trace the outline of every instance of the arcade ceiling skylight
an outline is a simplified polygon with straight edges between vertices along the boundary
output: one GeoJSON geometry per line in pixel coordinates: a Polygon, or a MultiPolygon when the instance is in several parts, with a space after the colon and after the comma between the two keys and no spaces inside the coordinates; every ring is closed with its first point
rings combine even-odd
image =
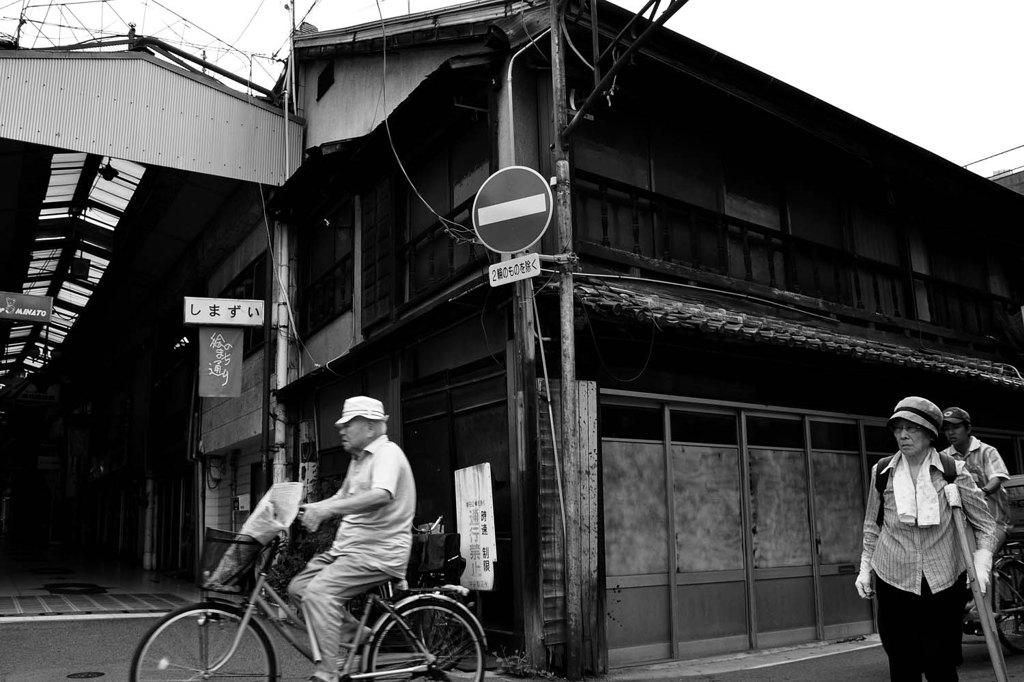
{"type": "Polygon", "coordinates": [[[85,308],[104,275],[110,262],[116,228],[141,181],[146,168],[130,161],[77,152],[53,153],[48,187],[40,210],[28,268],[21,294],[53,297],[53,313],[49,323],[14,321],[0,361],[0,375],[23,378],[36,373],[46,365],[63,342],[85,308]]]}

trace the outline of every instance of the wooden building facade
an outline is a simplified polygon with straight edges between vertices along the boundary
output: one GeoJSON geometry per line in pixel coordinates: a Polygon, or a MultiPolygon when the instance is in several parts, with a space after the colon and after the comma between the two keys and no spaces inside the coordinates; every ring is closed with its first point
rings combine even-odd
{"type": "MultiPolygon", "coordinates": [[[[559,450],[559,318],[557,265],[526,285],[489,287],[485,267],[498,258],[474,240],[469,216],[476,190],[492,172],[509,165],[531,166],[551,178],[554,135],[549,8],[543,3],[491,1],[296,38],[300,114],[307,121],[303,164],[271,203],[275,217],[293,230],[297,256],[294,302],[300,338],[295,380],[279,393],[296,423],[295,467],[315,466],[322,491],[331,491],[348,462],[331,427],[345,397],[362,392],[380,397],[392,416],[391,434],[410,456],[419,489],[418,521],[454,518],[453,470],[480,462],[491,463],[498,540],[497,589],[480,595],[477,606],[493,646],[529,650],[536,664],[562,665],[572,651],[591,672],[636,662],[750,649],[869,633],[874,615],[853,589],[869,467],[895,448],[884,421],[899,398],[915,394],[970,410],[980,437],[998,446],[1012,474],[1024,471],[1024,429],[1017,420],[1024,382],[1016,368],[1024,342],[1020,222],[1024,198],[695,42],[663,30],[643,44],[602,105],[589,114],[569,140],[575,337],[579,458],[567,463],[559,450]],[[567,625],[565,588],[577,584],[582,595],[579,633],[567,625]],[[560,485],[567,464],[581,485],[568,491],[560,485]]],[[[591,44],[591,15],[570,1],[562,22],[573,45],[591,44]]],[[[597,43],[609,46],[631,15],[600,3],[597,43]]],[[[569,106],[592,85],[585,59],[568,59],[569,106]]],[[[563,250],[552,230],[536,246],[548,256],[563,250]]]]}

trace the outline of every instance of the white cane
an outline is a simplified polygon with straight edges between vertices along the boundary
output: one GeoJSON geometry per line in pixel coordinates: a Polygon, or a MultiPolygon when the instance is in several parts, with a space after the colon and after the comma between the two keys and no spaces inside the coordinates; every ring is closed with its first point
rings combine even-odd
{"type": "MultiPolygon", "coordinates": [[[[973,535],[968,536],[959,490],[955,483],[945,485],[944,490],[951,509],[961,551],[967,566],[968,577],[997,682],[1008,682],[1007,671],[1000,642],[996,633],[994,616],[987,598],[982,594],[975,571],[972,551],[973,535]]],[[[993,589],[993,585],[989,584],[989,590],[993,589]]]]}

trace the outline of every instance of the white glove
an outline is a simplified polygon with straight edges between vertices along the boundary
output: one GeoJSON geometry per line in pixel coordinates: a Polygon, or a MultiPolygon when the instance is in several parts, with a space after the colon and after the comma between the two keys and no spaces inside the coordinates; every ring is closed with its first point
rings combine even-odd
{"type": "Polygon", "coordinates": [[[855,582],[855,585],[859,595],[863,599],[871,599],[875,593],[872,585],[871,574],[870,570],[866,571],[861,570],[855,582]]]}
{"type": "Polygon", "coordinates": [[[315,532],[326,515],[319,507],[316,503],[308,503],[300,507],[299,512],[299,518],[302,526],[308,531],[315,532]]]}
{"type": "Polygon", "coordinates": [[[986,593],[989,585],[992,566],[992,551],[985,549],[977,549],[973,555],[975,573],[980,590],[983,595],[986,593]]]}

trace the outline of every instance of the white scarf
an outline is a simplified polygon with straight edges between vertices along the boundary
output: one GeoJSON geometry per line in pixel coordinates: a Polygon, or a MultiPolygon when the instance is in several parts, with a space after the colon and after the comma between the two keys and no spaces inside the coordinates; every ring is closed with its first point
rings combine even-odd
{"type": "Polygon", "coordinates": [[[934,526],[939,524],[939,509],[938,496],[931,478],[931,468],[936,455],[933,449],[924,459],[919,469],[916,483],[911,479],[910,466],[901,452],[895,467],[893,478],[893,488],[896,507],[899,519],[902,523],[921,526],[934,526]]]}

